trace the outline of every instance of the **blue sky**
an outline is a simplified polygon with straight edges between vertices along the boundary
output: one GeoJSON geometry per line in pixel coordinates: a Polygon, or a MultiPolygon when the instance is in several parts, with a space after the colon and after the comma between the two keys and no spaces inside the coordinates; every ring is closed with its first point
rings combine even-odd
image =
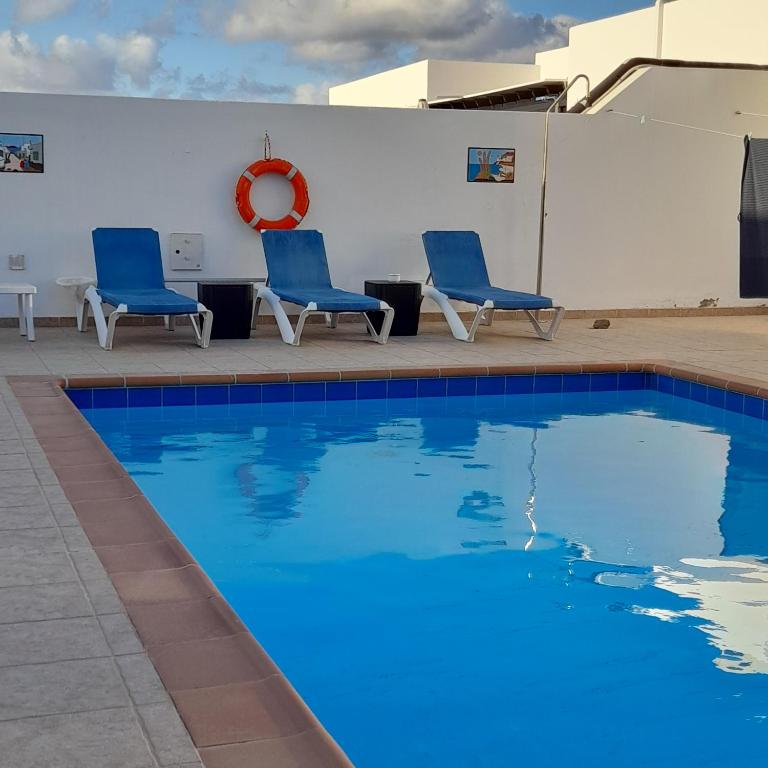
{"type": "Polygon", "coordinates": [[[328,86],[425,57],[507,61],[531,61],[534,51],[565,45],[570,24],[652,5],[651,0],[1,0],[0,5],[0,90],[106,93],[167,97],[319,102],[326,100],[328,86]]]}

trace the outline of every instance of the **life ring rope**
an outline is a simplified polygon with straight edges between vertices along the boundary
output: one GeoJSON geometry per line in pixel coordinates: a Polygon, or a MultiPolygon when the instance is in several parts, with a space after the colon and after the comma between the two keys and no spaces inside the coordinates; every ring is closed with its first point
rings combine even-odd
{"type": "Polygon", "coordinates": [[[306,180],[296,166],[286,160],[270,157],[252,163],[239,177],[235,192],[235,203],[241,217],[246,224],[257,230],[278,229],[290,229],[295,227],[303,220],[309,208],[309,198],[306,180]],[[291,211],[280,219],[272,220],[261,217],[253,208],[250,201],[250,194],[253,182],[259,177],[268,173],[272,173],[284,176],[292,185],[294,197],[291,211]]]}

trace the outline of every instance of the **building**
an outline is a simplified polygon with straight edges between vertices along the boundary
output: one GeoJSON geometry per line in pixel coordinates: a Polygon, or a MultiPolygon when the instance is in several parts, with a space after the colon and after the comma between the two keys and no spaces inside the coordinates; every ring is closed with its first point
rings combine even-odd
{"type": "MultiPolygon", "coordinates": [[[[658,0],[653,4],[635,11],[575,26],[570,29],[568,46],[536,53],[534,65],[425,61],[331,88],[328,99],[332,105],[415,107],[426,103],[431,108],[480,109],[521,109],[533,111],[548,107],[554,97],[579,75],[586,75],[595,91],[627,62],[638,59],[659,59],[700,63],[768,65],[768,4],[763,0],[658,0]]],[[[569,93],[568,106],[573,108],[586,94],[584,80],[569,93]]],[[[639,68],[630,78],[622,80],[622,88],[644,75],[639,68]]]]}
{"type": "Polygon", "coordinates": [[[548,103],[563,90],[564,82],[559,76],[552,81],[542,80],[539,64],[450,61],[428,59],[331,88],[329,92],[329,104],[336,105],[412,108],[424,106],[445,108],[456,102],[466,102],[471,109],[522,109],[535,112],[542,108],[542,101],[548,103]]]}

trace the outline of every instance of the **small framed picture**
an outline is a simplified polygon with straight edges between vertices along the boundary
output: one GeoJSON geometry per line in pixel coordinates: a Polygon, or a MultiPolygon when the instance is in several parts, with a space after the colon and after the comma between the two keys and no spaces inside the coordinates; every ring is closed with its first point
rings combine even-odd
{"type": "Polygon", "coordinates": [[[505,148],[489,148],[469,147],[468,151],[467,168],[467,182],[514,183],[515,177],[515,149],[505,148]]]}
{"type": "Polygon", "coordinates": [[[0,133],[0,173],[44,173],[43,135],[37,134],[0,133]]]}

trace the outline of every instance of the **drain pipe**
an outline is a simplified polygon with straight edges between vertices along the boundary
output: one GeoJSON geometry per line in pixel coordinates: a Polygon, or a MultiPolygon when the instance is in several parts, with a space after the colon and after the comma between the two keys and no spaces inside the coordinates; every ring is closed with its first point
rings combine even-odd
{"type": "Polygon", "coordinates": [[[662,58],[664,26],[664,7],[667,1],[668,0],[656,0],[657,24],[656,53],[656,58],[660,59],[662,58]]]}
{"type": "Polygon", "coordinates": [[[550,115],[566,96],[572,87],[582,78],[586,83],[586,101],[590,99],[591,87],[589,77],[585,74],[577,74],[559,96],[553,102],[548,109],[545,116],[544,138],[541,187],[538,256],[537,283],[536,293],[541,295],[542,289],[543,266],[544,256],[544,243],[547,172],[549,147],[549,125],[550,115]]]}

